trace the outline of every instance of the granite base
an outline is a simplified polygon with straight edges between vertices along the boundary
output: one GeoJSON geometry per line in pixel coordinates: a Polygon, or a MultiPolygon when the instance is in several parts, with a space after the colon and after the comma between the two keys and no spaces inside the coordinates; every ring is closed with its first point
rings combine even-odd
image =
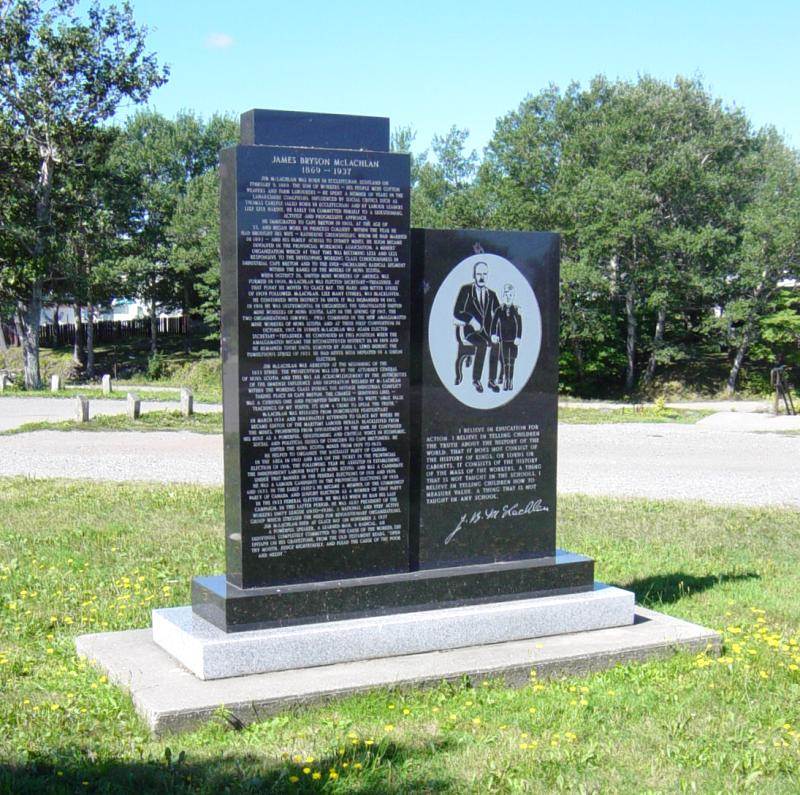
{"type": "Polygon", "coordinates": [[[200,679],[214,679],[388,657],[599,629],[633,623],[634,593],[597,583],[591,592],[347,620],[227,634],[195,614],[190,607],[166,608],[153,611],[153,640],[200,679]]]}
{"type": "Polygon", "coordinates": [[[518,641],[396,657],[206,681],[200,680],[154,643],[150,629],[84,635],[75,639],[79,656],[88,659],[109,676],[110,681],[129,690],[136,709],[154,733],[161,734],[192,729],[210,720],[226,720],[237,727],[290,709],[384,687],[397,688],[419,687],[468,677],[476,684],[488,678],[501,678],[509,687],[529,684],[532,669],[540,679],[557,676],[578,675],[626,663],[668,656],[679,650],[719,652],[721,641],[718,632],[637,606],[634,623],[627,626],[518,641]]]}

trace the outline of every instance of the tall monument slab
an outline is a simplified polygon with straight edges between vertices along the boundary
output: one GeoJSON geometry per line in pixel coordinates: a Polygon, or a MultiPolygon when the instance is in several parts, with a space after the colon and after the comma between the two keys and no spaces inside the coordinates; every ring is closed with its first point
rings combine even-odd
{"type": "Polygon", "coordinates": [[[221,165],[223,222],[222,244],[223,366],[228,580],[243,588],[408,570],[408,470],[409,156],[351,150],[269,146],[240,146],[223,151],[221,165]]]}

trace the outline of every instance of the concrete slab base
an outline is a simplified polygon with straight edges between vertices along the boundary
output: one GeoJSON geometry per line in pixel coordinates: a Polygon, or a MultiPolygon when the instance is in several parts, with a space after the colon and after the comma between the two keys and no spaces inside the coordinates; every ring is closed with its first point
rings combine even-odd
{"type": "Polygon", "coordinates": [[[76,638],[77,654],[92,661],[109,676],[109,680],[130,690],[136,708],[156,734],[192,729],[210,718],[222,707],[229,720],[236,724],[252,722],[295,706],[313,703],[384,687],[418,687],[467,676],[477,681],[500,676],[511,686],[527,684],[532,668],[541,677],[580,674],[629,662],[667,656],[677,650],[720,650],[721,636],[709,629],[637,606],[634,624],[628,626],[433,652],[204,681],[189,672],[153,641],[151,629],[84,635],[76,638]]]}
{"type": "Polygon", "coordinates": [[[154,610],[152,614],[153,640],[200,679],[214,679],[421,653],[627,625],[633,623],[635,593],[595,582],[594,590],[576,593],[343,620],[242,632],[227,633],[195,614],[189,606],[154,610]]]}

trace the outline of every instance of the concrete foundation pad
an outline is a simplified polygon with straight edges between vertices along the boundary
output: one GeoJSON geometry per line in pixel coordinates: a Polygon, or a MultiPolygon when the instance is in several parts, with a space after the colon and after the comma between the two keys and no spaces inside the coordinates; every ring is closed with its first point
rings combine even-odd
{"type": "Polygon", "coordinates": [[[153,640],[200,679],[215,679],[438,651],[633,624],[635,595],[629,591],[595,582],[594,590],[577,593],[376,616],[242,632],[227,633],[195,614],[190,606],[153,610],[153,640]]]}
{"type": "Polygon", "coordinates": [[[533,668],[540,677],[579,674],[629,662],[667,656],[677,650],[720,650],[721,638],[715,631],[637,606],[635,622],[628,626],[433,652],[215,680],[200,681],[153,641],[151,629],[84,635],[75,639],[79,655],[92,661],[109,676],[109,680],[130,690],[136,708],[156,734],[190,729],[207,720],[222,706],[231,721],[245,723],[255,721],[289,708],[384,687],[416,687],[467,676],[476,680],[502,676],[509,685],[527,684],[533,668]]]}

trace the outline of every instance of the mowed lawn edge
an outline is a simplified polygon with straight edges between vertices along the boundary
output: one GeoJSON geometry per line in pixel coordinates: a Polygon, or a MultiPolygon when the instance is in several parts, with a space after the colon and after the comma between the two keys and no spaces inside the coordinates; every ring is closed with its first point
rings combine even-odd
{"type": "MultiPolygon", "coordinates": [[[[144,411],[138,419],[131,419],[125,415],[97,415],[85,423],[73,420],[28,422],[14,428],[0,432],[0,436],[34,432],[42,430],[69,431],[149,431],[182,430],[203,433],[222,433],[222,414],[218,412],[197,413],[185,418],[179,411],[161,410],[144,411]]],[[[610,410],[561,408],[559,412],[559,422],[566,424],[670,423],[693,424],[712,413],[704,410],[692,411],[670,410],[661,411],[651,410],[636,412],[626,409],[610,410]]]]}
{"type": "Polygon", "coordinates": [[[188,603],[191,576],[223,571],[222,488],[0,478],[0,791],[175,791],[486,792],[619,791],[727,791],[747,788],[769,792],[795,792],[800,771],[800,620],[797,592],[800,585],[800,512],[776,509],[716,508],[704,504],[564,496],[559,500],[559,546],[595,557],[598,579],[636,590],[639,603],[723,631],[723,655],[679,654],[668,660],[623,666],[590,676],[537,682],[516,691],[495,680],[474,688],[465,683],[404,692],[385,690],[279,715],[236,732],[222,716],[194,733],[153,740],[126,695],[74,654],[75,635],[148,626],[151,608],[188,603]]]}
{"type": "Polygon", "coordinates": [[[179,411],[152,410],[143,413],[135,420],[123,414],[111,415],[96,415],[85,423],[74,420],[31,422],[0,432],[0,436],[14,435],[42,431],[58,431],[62,432],[79,431],[130,431],[141,432],[186,431],[207,434],[221,434],[223,429],[222,412],[194,413],[186,417],[179,411]]]}

